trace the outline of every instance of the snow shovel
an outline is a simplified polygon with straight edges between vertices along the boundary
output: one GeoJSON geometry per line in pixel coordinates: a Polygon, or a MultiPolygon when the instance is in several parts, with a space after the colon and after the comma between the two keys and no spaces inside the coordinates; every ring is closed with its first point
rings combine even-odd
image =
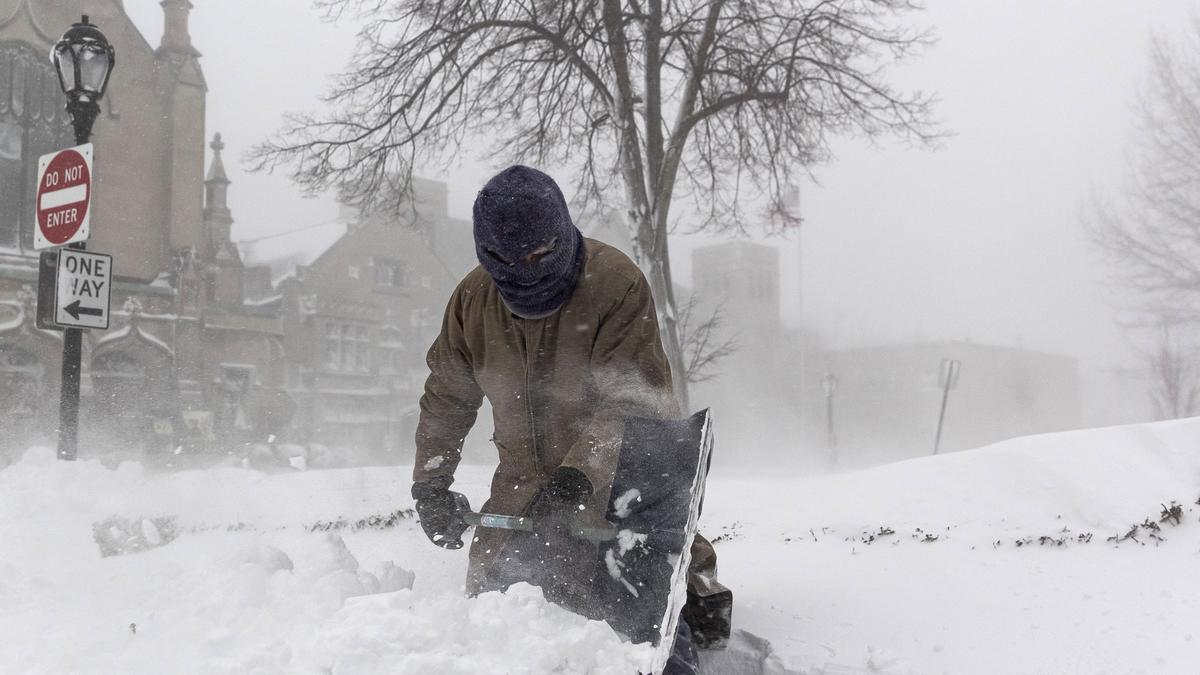
{"type": "MultiPolygon", "coordinates": [[[[695,535],[712,451],[711,414],[706,409],[685,420],[626,419],[621,449],[605,518],[607,526],[581,525],[573,532],[576,537],[599,545],[594,569],[579,569],[591,585],[588,614],[595,614],[636,643],[648,642],[657,647],[651,672],[661,672],[670,655],[680,613],[686,601],[691,542],[695,535]]],[[[537,546],[531,545],[534,528],[533,518],[464,511],[461,515],[467,525],[513,531],[502,556],[527,569],[538,569],[537,546]]]]}

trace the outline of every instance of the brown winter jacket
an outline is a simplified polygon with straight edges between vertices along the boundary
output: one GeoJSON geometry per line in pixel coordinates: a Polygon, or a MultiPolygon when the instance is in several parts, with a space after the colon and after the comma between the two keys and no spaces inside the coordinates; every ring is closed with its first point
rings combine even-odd
{"type": "MultiPolygon", "coordinates": [[[[520,516],[557,466],[569,466],[584,472],[596,490],[586,512],[596,519],[604,516],[626,416],[679,417],[672,390],[670,368],[661,343],[654,302],[646,279],[634,263],[616,248],[585,238],[586,256],[579,283],[564,307],[542,319],[523,319],[509,312],[488,273],[478,266],[458,285],[447,306],[441,332],[427,354],[430,372],[420,404],[414,479],[418,482],[455,474],[464,438],[475,420],[484,395],[491,404],[499,463],[492,482],[491,496],[481,511],[520,516]]],[[[470,593],[488,589],[486,572],[507,538],[502,531],[480,528],[474,534],[468,583],[470,593]]]]}

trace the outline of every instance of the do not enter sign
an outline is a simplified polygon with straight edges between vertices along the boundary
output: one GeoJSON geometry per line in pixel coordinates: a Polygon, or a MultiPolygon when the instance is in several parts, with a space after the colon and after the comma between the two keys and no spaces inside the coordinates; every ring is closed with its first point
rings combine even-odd
{"type": "Polygon", "coordinates": [[[89,143],[40,156],[35,210],[37,225],[34,238],[34,249],[44,249],[87,240],[89,233],[93,146],[89,143]]]}

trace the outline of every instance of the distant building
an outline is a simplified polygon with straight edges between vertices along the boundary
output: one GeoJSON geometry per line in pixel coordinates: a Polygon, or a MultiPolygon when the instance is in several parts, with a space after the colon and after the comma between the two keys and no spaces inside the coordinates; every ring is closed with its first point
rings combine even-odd
{"type": "MultiPolygon", "coordinates": [[[[780,256],[778,248],[747,241],[734,241],[696,248],[692,253],[692,308],[688,323],[688,333],[719,311],[722,328],[709,338],[709,346],[733,339],[737,351],[719,362],[710,372],[714,378],[691,387],[693,407],[712,406],[723,447],[734,449],[732,457],[766,459],[790,452],[799,429],[800,413],[799,404],[800,352],[795,333],[781,325],[780,256]]],[[[677,294],[683,307],[690,301],[682,292],[677,294]]]]}
{"type": "Polygon", "coordinates": [[[470,223],[448,217],[445,183],[417,179],[414,186],[416,216],[403,210],[399,220],[360,216],[348,208],[333,222],[243,244],[247,259],[274,270],[274,289],[283,325],[284,388],[298,410],[284,436],[289,440],[325,446],[356,461],[393,461],[411,456],[417,409],[426,375],[425,353],[439,331],[443,309],[457,283],[476,265],[470,223]]]}
{"type": "Polygon", "coordinates": [[[700,302],[708,307],[721,307],[725,315],[754,344],[761,342],[775,343],[780,326],[780,271],[779,250],[774,247],[746,241],[733,241],[696,248],[692,254],[692,279],[693,291],[700,302]]]}
{"type": "Polygon", "coordinates": [[[822,464],[830,450],[828,385],[832,389],[833,439],[843,465],[864,465],[932,452],[942,394],[937,382],[943,358],[961,361],[960,377],[949,397],[941,447],[945,451],[982,446],[1016,436],[1078,428],[1082,424],[1080,373],[1075,357],[960,341],[913,343],[835,351],[804,343],[801,331],[781,325],[779,250],[744,240],[697,248],[692,255],[692,281],[696,307],[693,325],[719,307],[725,327],[718,339],[734,336],[739,350],[717,366],[718,377],[693,387],[693,403],[713,406],[722,437],[739,457],[799,454],[807,464],[822,464]]]}
{"type": "Polygon", "coordinates": [[[137,31],[118,0],[0,0],[0,418],[4,427],[0,445],[19,449],[33,442],[52,442],[57,422],[61,333],[34,327],[34,302],[38,257],[32,247],[34,182],[38,156],[74,143],[64,98],[46,54],[56,38],[85,12],[119,48],[118,64],[94,128],[96,161],[90,249],[114,255],[113,316],[111,330],[85,332],[82,369],[81,456],[105,447],[167,451],[179,444],[198,446],[224,445],[270,433],[287,414],[288,404],[281,392],[282,327],[271,307],[245,297],[242,282],[255,274],[245,269],[228,235],[233,219],[224,199],[229,182],[221,163],[219,138],[214,141],[214,161],[206,180],[204,113],[208,87],[188,32],[189,0],[163,0],[164,32],[156,49],[137,31]]]}
{"type": "Polygon", "coordinates": [[[932,453],[943,392],[938,381],[943,358],[961,362],[957,384],[949,393],[941,446],[942,452],[973,448],[1018,436],[1066,430],[1081,427],[1080,375],[1075,357],[962,341],[935,341],[813,353],[807,362],[804,394],[805,439],[814,449],[827,447],[827,399],[823,382],[827,373],[833,376],[833,431],[840,455],[846,464],[861,465],[932,453]]]}

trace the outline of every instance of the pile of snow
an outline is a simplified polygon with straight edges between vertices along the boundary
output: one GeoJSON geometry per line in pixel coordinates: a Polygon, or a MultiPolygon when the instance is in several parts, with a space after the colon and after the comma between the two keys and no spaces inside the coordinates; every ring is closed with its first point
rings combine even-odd
{"type": "MultiPolygon", "coordinates": [[[[986,448],[824,477],[712,474],[700,529],[716,543],[722,580],[735,591],[734,643],[726,653],[703,653],[705,674],[839,673],[1194,672],[1200,655],[1200,419],[1023,438],[986,448]]],[[[233,467],[150,476],[131,463],[110,471],[94,461],[59,462],[50,450],[34,449],[0,476],[0,672],[632,673],[648,656],[646,650],[622,643],[607,625],[584,620],[546,602],[528,585],[468,600],[462,593],[467,550],[447,551],[431,546],[410,516],[409,467],[324,470],[271,475],[233,467]],[[109,518],[137,523],[140,535],[167,543],[135,554],[101,557],[91,528],[109,518]],[[173,533],[144,527],[169,516],[173,533]],[[359,530],[346,525],[364,519],[384,525],[359,530]]],[[[462,466],[455,486],[480,505],[488,490],[489,468],[462,466]]]]}
{"type": "Polygon", "coordinates": [[[716,542],[722,578],[735,592],[734,625],[769,640],[762,672],[996,673],[1103,672],[1195,673],[1200,657],[1200,505],[1200,418],[1155,424],[1090,430],[1017,439],[982,449],[911,460],[867,470],[812,479],[754,476],[710,479],[703,529],[716,542]],[[1175,501],[1181,519],[1162,518],[1175,501]]]}
{"type": "Polygon", "coordinates": [[[149,477],[131,463],[112,471],[93,461],[59,462],[51,451],[37,448],[0,474],[0,539],[5,544],[0,566],[0,672],[190,672],[481,673],[604,673],[627,675],[650,657],[648,649],[623,643],[607,624],[586,620],[545,601],[538,589],[526,585],[468,600],[462,593],[463,557],[446,558],[441,573],[431,570],[427,581],[403,566],[405,557],[419,563],[440,557],[410,520],[401,527],[357,532],[311,532],[303,523],[360,517],[375,507],[412,506],[394,499],[405,487],[400,471],[384,469],[386,485],[371,486],[363,480],[370,470],[330,471],[322,487],[314,474],[271,477],[253,472],[225,469],[149,477]],[[175,516],[181,533],[166,545],[134,554],[102,558],[92,533],[93,523],[117,515],[145,523],[166,512],[175,516]],[[378,560],[368,572],[347,541],[378,560]],[[400,557],[398,563],[375,554],[380,548],[400,557]]]}

